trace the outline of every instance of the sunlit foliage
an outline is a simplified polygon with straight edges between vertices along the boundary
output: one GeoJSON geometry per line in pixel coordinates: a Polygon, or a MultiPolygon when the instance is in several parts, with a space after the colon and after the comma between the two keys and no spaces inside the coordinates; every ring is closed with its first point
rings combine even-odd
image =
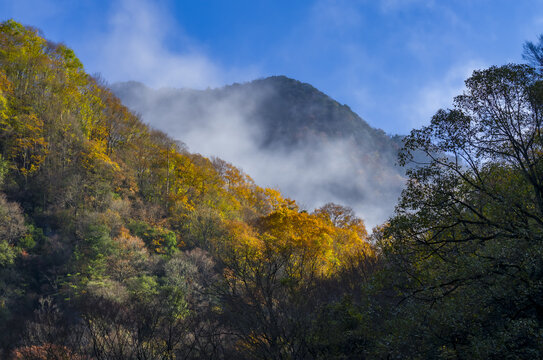
{"type": "MultiPolygon", "coordinates": [[[[346,208],[331,204],[311,214],[275,190],[258,187],[250,177],[229,163],[187,152],[184,145],[142,123],[108,89],[104,81],[88,75],[71,48],[45,40],[39,31],[10,20],[0,23],[0,334],[0,357],[29,358],[43,357],[70,358],[228,358],[234,355],[265,357],[260,351],[272,345],[265,339],[270,334],[263,318],[246,329],[245,322],[256,318],[235,319],[234,300],[241,306],[273,306],[278,302],[290,309],[298,309],[306,294],[318,292],[319,283],[339,276],[353,264],[374,256],[363,223],[346,208]],[[268,296],[261,284],[266,278],[274,292],[268,296]]],[[[274,354],[308,353],[291,345],[300,341],[280,336],[274,354]]],[[[293,323],[281,313],[287,329],[298,329],[301,324],[311,325],[312,317],[304,310],[293,323]]],[[[327,303],[324,299],[314,302],[320,309],[327,303]]]]}

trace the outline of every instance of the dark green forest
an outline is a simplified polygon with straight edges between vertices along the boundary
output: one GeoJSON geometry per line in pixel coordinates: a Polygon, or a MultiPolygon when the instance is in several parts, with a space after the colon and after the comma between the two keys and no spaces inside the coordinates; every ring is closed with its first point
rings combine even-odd
{"type": "Polygon", "coordinates": [[[74,52],[64,45],[50,42],[37,30],[10,20],[0,23],[0,359],[534,359],[543,358],[543,41],[525,44],[525,64],[510,64],[477,71],[466,81],[466,91],[454,99],[454,109],[439,110],[428,125],[406,136],[397,161],[407,168],[408,181],[392,217],[369,235],[362,220],[348,207],[331,203],[309,212],[275,190],[258,186],[245,172],[222,160],[191,153],[182,144],[145,124],[110,91],[105,80],[87,74],[74,52]]]}

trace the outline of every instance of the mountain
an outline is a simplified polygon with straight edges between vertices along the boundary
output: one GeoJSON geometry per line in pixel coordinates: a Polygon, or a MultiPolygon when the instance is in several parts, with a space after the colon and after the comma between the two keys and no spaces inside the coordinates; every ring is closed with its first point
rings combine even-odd
{"type": "Polygon", "coordinates": [[[133,81],[113,84],[112,89],[122,101],[146,117],[152,117],[154,121],[161,121],[156,117],[170,117],[173,111],[177,113],[179,121],[186,123],[189,116],[200,118],[206,113],[205,107],[225,100],[244,99],[248,103],[258,97],[259,104],[247,115],[260,126],[264,137],[260,139],[262,148],[279,144],[293,146],[314,137],[338,138],[343,139],[351,138],[362,148],[368,148],[368,138],[373,145],[378,144],[378,152],[396,152],[399,148],[399,141],[386,135],[383,130],[373,128],[346,105],[342,105],[311,85],[283,76],[273,76],[242,84],[235,83],[221,88],[202,90],[163,88],[158,90],[154,90],[141,83],[133,81]],[[151,105],[158,106],[150,110],[151,105]],[[158,115],[153,116],[150,111],[158,115]]]}
{"type": "Polygon", "coordinates": [[[225,87],[203,90],[164,88],[155,90],[137,82],[113,83],[112,89],[125,105],[140,115],[144,121],[188,145],[190,149],[208,156],[218,156],[239,165],[259,183],[279,188],[283,192],[297,199],[306,207],[316,207],[330,201],[349,205],[372,226],[382,223],[390,214],[403,186],[403,170],[395,165],[402,138],[389,136],[381,130],[373,128],[346,105],[341,104],[311,85],[283,76],[273,76],[241,84],[236,83],[225,87]]]}

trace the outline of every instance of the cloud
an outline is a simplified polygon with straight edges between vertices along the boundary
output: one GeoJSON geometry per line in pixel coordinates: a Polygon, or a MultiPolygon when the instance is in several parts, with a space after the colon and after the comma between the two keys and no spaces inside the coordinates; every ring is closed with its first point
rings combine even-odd
{"type": "Polygon", "coordinates": [[[145,0],[120,0],[112,6],[112,12],[109,16],[108,29],[101,37],[96,50],[100,55],[96,61],[95,67],[101,69],[102,74],[110,81],[137,80],[154,87],[167,86],[198,88],[221,85],[233,78],[238,79],[250,78],[259,72],[253,67],[243,71],[235,69],[226,69],[209,57],[201,46],[187,35],[170,14],[156,3],[145,0]]]}
{"type": "Polygon", "coordinates": [[[416,128],[428,123],[432,116],[441,108],[450,108],[453,104],[454,97],[461,94],[465,88],[464,81],[471,76],[474,70],[486,68],[488,66],[479,60],[473,60],[462,64],[451,67],[442,78],[432,80],[427,84],[422,86],[420,90],[416,92],[414,97],[409,105],[404,106],[404,113],[410,122],[410,127],[416,128]]]}

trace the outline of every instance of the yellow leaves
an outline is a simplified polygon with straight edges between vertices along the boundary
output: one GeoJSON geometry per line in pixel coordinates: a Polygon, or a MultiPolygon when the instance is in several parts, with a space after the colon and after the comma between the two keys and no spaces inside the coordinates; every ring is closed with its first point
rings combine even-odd
{"type": "Polygon", "coordinates": [[[23,114],[5,119],[0,122],[0,128],[6,136],[8,158],[13,161],[13,165],[22,175],[26,177],[38,170],[44,161],[48,151],[47,147],[48,145],[43,136],[43,121],[34,114],[23,114]]]}
{"type": "MultiPolygon", "coordinates": [[[[356,228],[341,228],[333,225],[329,219],[289,207],[290,202],[285,201],[283,206],[276,205],[276,210],[265,216],[260,217],[252,227],[243,222],[227,221],[227,228],[230,234],[229,247],[233,249],[238,259],[243,258],[245,262],[255,264],[259,262],[282,261],[287,273],[297,278],[314,275],[319,276],[329,276],[340,269],[355,257],[361,254],[372,255],[371,249],[365,238],[360,236],[362,232],[356,228]]],[[[272,196],[278,193],[271,192],[272,196]]]]}
{"type": "Polygon", "coordinates": [[[183,209],[189,212],[193,211],[197,206],[202,205],[214,208],[218,208],[221,201],[224,197],[224,191],[221,187],[220,180],[208,159],[197,155],[182,154],[176,151],[172,151],[167,149],[162,149],[161,158],[163,164],[157,163],[162,169],[166,168],[166,173],[160,174],[159,180],[162,187],[166,190],[171,209],[183,209]]]}
{"type": "Polygon", "coordinates": [[[264,191],[266,202],[270,205],[273,210],[277,210],[283,208],[299,209],[294,200],[289,199],[282,196],[280,192],[274,189],[266,188],[264,191]]]}
{"type": "Polygon", "coordinates": [[[102,141],[90,140],[85,142],[85,149],[83,154],[83,158],[82,162],[84,167],[89,170],[93,169],[97,166],[105,167],[114,171],[120,171],[119,164],[111,159],[111,158],[107,153],[107,149],[105,143],[102,141]]]}
{"type": "Polygon", "coordinates": [[[261,189],[257,187],[249,176],[231,164],[215,157],[212,162],[215,169],[221,181],[221,185],[220,190],[224,190],[220,194],[227,199],[228,206],[223,206],[225,211],[232,213],[239,213],[243,210],[255,211],[261,214],[259,201],[261,197],[259,193],[261,189]]]}
{"type": "Polygon", "coordinates": [[[0,24],[0,56],[9,60],[13,60],[17,58],[29,58],[38,54],[43,53],[46,45],[46,40],[37,35],[37,30],[25,27],[18,23],[10,19],[0,24]],[[13,51],[13,47],[19,50],[20,51],[13,51]]]}
{"type": "Polygon", "coordinates": [[[85,162],[87,169],[93,168],[97,161],[106,165],[116,170],[120,170],[119,165],[115,162],[107,155],[101,151],[95,151],[97,146],[91,146],[91,147],[86,155],[88,160],[85,162]]]}
{"type": "Polygon", "coordinates": [[[7,78],[4,72],[0,69],[0,123],[8,118],[8,112],[9,108],[8,105],[7,94],[12,92],[12,84],[7,78]]]}
{"type": "MultiPolygon", "coordinates": [[[[22,26],[11,19],[0,24],[0,128],[3,132],[4,147],[19,172],[26,177],[38,171],[45,160],[48,149],[47,139],[62,137],[64,154],[70,154],[68,162],[81,152],[82,156],[82,166],[87,169],[93,169],[97,166],[104,166],[115,171],[119,171],[119,165],[109,157],[107,145],[108,131],[104,120],[103,111],[104,105],[101,100],[99,87],[88,76],[73,51],[64,45],[48,42],[38,34],[36,30],[22,26]],[[83,151],[79,148],[83,142],[83,151]]],[[[55,147],[60,146],[54,142],[55,147]]]]}
{"type": "Polygon", "coordinates": [[[85,84],[77,89],[78,101],[76,109],[78,111],[83,132],[88,139],[103,142],[105,147],[105,141],[108,136],[108,131],[104,117],[103,112],[105,105],[101,100],[99,87],[93,82],[89,82],[85,81],[85,84]]]}
{"type": "Polygon", "coordinates": [[[0,121],[4,120],[7,118],[7,114],[8,106],[7,99],[3,96],[1,90],[0,93],[0,121]]]}
{"type": "Polygon", "coordinates": [[[236,251],[251,249],[262,253],[264,247],[264,243],[255,230],[251,226],[244,222],[233,220],[225,221],[226,228],[229,233],[229,243],[226,245],[232,248],[236,251]]]}
{"type": "Polygon", "coordinates": [[[305,246],[311,247],[312,245],[318,246],[322,238],[329,235],[331,228],[317,218],[305,212],[301,212],[296,209],[292,209],[284,206],[279,208],[275,211],[259,220],[259,227],[262,231],[271,235],[277,238],[286,245],[305,246]]]}
{"type": "Polygon", "coordinates": [[[318,209],[315,210],[314,215],[330,226],[332,230],[331,234],[333,251],[337,264],[341,265],[362,254],[365,256],[374,256],[373,251],[367,242],[367,232],[362,220],[356,217],[352,209],[347,207],[331,203],[329,203],[318,209]]]}
{"type": "MultiPolygon", "coordinates": [[[[65,46],[47,43],[34,31],[14,22],[0,23],[0,125],[2,140],[9,138],[9,144],[5,146],[20,172],[27,176],[39,170],[44,162],[50,140],[52,151],[56,151],[62,159],[54,159],[60,164],[84,169],[103,180],[112,182],[110,188],[124,195],[134,195],[137,190],[146,203],[158,207],[167,202],[169,224],[179,223],[178,228],[182,229],[190,222],[189,215],[201,208],[209,208],[218,214],[219,221],[226,224],[232,248],[255,261],[267,261],[277,256],[287,260],[289,266],[329,275],[342,262],[342,258],[362,248],[366,234],[362,223],[350,220],[343,224],[333,223],[330,214],[309,214],[300,210],[295,201],[284,197],[276,190],[257,187],[249,176],[230,164],[183,152],[180,146],[161,132],[149,129],[125,108],[109,91],[85,74],[81,64],[73,52],[65,46]]],[[[138,234],[150,248],[158,252],[167,252],[179,245],[175,236],[157,228],[153,233],[138,234]]],[[[123,233],[119,240],[129,238],[123,233]]]]}

